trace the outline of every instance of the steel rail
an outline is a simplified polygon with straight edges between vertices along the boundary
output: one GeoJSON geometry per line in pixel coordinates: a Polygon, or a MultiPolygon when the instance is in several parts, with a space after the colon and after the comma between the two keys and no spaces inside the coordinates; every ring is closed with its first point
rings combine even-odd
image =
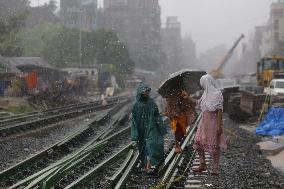
{"type": "MultiPolygon", "coordinates": [[[[110,110],[99,115],[92,119],[75,132],[59,142],[53,145],[47,149],[42,151],[28,159],[23,161],[16,165],[0,173],[0,182],[6,180],[11,176],[16,174],[16,173],[29,167],[47,156],[53,153],[60,151],[64,151],[65,148],[71,143],[81,139],[82,137],[87,136],[88,136],[91,130],[98,125],[103,124],[112,116],[124,106],[126,104],[119,104],[110,110]]],[[[105,131],[109,130],[108,129],[107,127],[105,131]]],[[[100,137],[101,135],[97,136],[100,137]]]]}
{"type": "MultiPolygon", "coordinates": [[[[58,107],[42,111],[43,112],[32,112],[24,114],[20,114],[6,117],[7,118],[0,118],[0,127],[2,127],[12,123],[14,124],[20,122],[37,119],[41,118],[45,116],[50,116],[55,115],[59,113],[66,112],[74,110],[81,108],[84,108],[92,106],[99,106],[102,102],[101,100],[97,100],[89,103],[79,103],[73,104],[66,106],[58,107]]],[[[114,97],[109,99],[107,99],[107,103],[113,103],[118,101],[121,100],[129,99],[131,96],[122,96],[118,97],[114,97]]]]}
{"type": "Polygon", "coordinates": [[[115,189],[119,189],[124,188],[125,183],[126,183],[131,171],[134,167],[138,160],[139,156],[139,152],[137,151],[136,150],[135,154],[134,154],[132,159],[128,166],[125,170],[120,179],[121,180],[118,180],[115,186],[112,187],[115,189]]]}
{"type": "MultiPolygon", "coordinates": [[[[53,124],[62,121],[83,115],[87,113],[95,112],[101,110],[106,109],[114,105],[119,103],[119,101],[111,103],[105,106],[101,105],[97,106],[92,106],[84,108],[86,109],[81,109],[70,111],[72,112],[63,113],[44,118],[37,120],[25,122],[18,124],[4,127],[0,128],[0,137],[6,137],[14,134],[20,132],[37,128],[41,128],[47,125],[53,124]]],[[[128,100],[123,100],[126,101],[128,100]]]]}
{"type": "MultiPolygon", "coordinates": [[[[163,176],[159,185],[159,188],[164,189],[168,189],[171,185],[173,181],[174,180],[171,180],[173,177],[174,172],[179,164],[181,163],[182,158],[184,151],[182,153],[178,154],[174,154],[174,149],[173,149],[166,159],[165,164],[162,169],[162,170],[166,170],[163,176]]],[[[193,139],[194,139],[195,133],[200,123],[201,117],[202,116],[199,116],[194,125],[192,129],[190,130],[183,143],[180,147],[184,150],[187,145],[191,143],[192,143],[193,139]]]]}
{"type": "Polygon", "coordinates": [[[64,188],[67,189],[72,189],[82,185],[87,182],[88,182],[93,179],[100,174],[100,172],[116,161],[117,161],[118,158],[122,157],[126,157],[130,150],[131,149],[132,149],[135,144],[135,142],[132,142],[129,144],[121,150],[110,157],[106,160],[101,163],[87,173],[85,175],[69,185],[64,188]]]}
{"type": "Polygon", "coordinates": [[[60,160],[46,168],[35,174],[17,183],[9,188],[12,189],[28,184],[29,185],[24,188],[28,189],[37,186],[42,186],[41,188],[45,189],[53,187],[57,184],[59,180],[63,178],[66,174],[71,172],[75,169],[80,165],[82,165],[84,161],[92,157],[96,153],[100,152],[110,141],[113,141],[122,136],[129,133],[131,127],[128,127],[108,137],[101,141],[99,141],[99,136],[91,142],[81,148],[68,156],[60,160]]]}

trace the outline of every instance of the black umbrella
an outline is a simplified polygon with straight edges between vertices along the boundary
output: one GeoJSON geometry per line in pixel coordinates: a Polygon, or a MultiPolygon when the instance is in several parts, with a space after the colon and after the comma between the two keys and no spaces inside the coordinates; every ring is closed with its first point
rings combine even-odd
{"type": "Polygon", "coordinates": [[[159,87],[158,92],[163,98],[167,98],[168,97],[176,94],[182,90],[186,90],[188,94],[192,94],[200,90],[201,90],[200,82],[200,78],[207,73],[204,71],[191,70],[185,69],[187,70],[182,70],[175,73],[171,74],[169,78],[159,87]]]}

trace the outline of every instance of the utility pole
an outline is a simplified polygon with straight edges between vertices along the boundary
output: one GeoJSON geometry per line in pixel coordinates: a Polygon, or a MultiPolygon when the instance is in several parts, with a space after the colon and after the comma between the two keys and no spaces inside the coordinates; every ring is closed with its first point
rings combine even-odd
{"type": "Polygon", "coordinates": [[[80,4],[79,19],[79,58],[80,68],[82,68],[82,10],[83,12],[82,7],[82,0],[80,0],[80,4]]]}

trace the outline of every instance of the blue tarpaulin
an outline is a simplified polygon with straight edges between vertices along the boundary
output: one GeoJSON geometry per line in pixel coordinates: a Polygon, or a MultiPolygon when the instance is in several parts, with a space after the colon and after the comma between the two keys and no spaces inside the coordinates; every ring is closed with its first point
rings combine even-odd
{"type": "Polygon", "coordinates": [[[259,135],[265,135],[276,136],[283,135],[284,133],[284,108],[271,108],[267,114],[265,118],[260,124],[255,131],[256,134],[259,135]]]}
{"type": "Polygon", "coordinates": [[[0,96],[4,96],[5,91],[8,86],[9,86],[11,82],[9,81],[5,81],[1,80],[0,83],[0,96]]]}
{"type": "Polygon", "coordinates": [[[0,96],[4,96],[5,86],[5,81],[0,81],[0,96]]]}

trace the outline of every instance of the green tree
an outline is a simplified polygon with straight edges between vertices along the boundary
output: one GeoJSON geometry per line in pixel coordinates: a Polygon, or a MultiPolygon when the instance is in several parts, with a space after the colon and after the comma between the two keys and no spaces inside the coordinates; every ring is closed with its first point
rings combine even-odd
{"type": "Polygon", "coordinates": [[[59,23],[59,19],[57,15],[55,13],[57,8],[56,4],[57,3],[53,0],[48,3],[50,4],[45,4],[41,6],[37,7],[28,7],[29,13],[28,17],[26,21],[26,26],[30,28],[35,26],[38,25],[43,25],[43,23],[50,23],[57,24],[59,23]]]}
{"type": "Polygon", "coordinates": [[[44,46],[42,54],[45,59],[53,65],[57,67],[61,67],[72,66],[78,65],[79,59],[79,52],[78,48],[79,34],[77,29],[69,29],[65,27],[61,27],[50,33],[49,34],[44,36],[43,40],[44,42],[44,46]]]}
{"type": "Polygon", "coordinates": [[[9,18],[9,17],[17,15],[19,12],[23,12],[23,10],[27,9],[29,6],[29,0],[1,0],[0,3],[0,17],[5,17],[9,18]]]}
{"type": "Polygon", "coordinates": [[[43,55],[43,52],[45,44],[45,38],[49,36],[49,34],[51,34],[57,31],[62,26],[58,25],[49,23],[42,23],[30,28],[29,27],[23,28],[19,34],[21,45],[23,49],[23,56],[39,57],[43,55]]]}
{"type": "MultiPolygon", "coordinates": [[[[134,62],[130,58],[129,53],[127,48],[124,44],[120,42],[117,35],[114,31],[108,30],[97,30],[99,31],[87,32],[82,32],[82,61],[83,65],[105,64],[114,65],[114,71],[116,74],[121,76],[131,74],[134,68],[134,62]]],[[[44,58],[53,65],[57,67],[75,66],[79,66],[79,30],[60,27],[51,32],[47,32],[43,39],[44,43],[44,47],[42,53],[44,58]]]]}
{"type": "Polygon", "coordinates": [[[20,40],[18,34],[18,33],[23,26],[24,26],[24,22],[27,16],[27,11],[11,16],[0,16],[0,55],[5,56],[21,56],[23,51],[23,49],[20,45],[20,40]]]}
{"type": "Polygon", "coordinates": [[[129,74],[133,71],[134,67],[134,63],[130,58],[129,52],[128,49],[125,44],[122,43],[115,32],[111,30],[100,30],[96,32],[97,38],[97,43],[96,47],[98,63],[101,64],[111,64],[115,66],[119,74],[129,74]]]}

